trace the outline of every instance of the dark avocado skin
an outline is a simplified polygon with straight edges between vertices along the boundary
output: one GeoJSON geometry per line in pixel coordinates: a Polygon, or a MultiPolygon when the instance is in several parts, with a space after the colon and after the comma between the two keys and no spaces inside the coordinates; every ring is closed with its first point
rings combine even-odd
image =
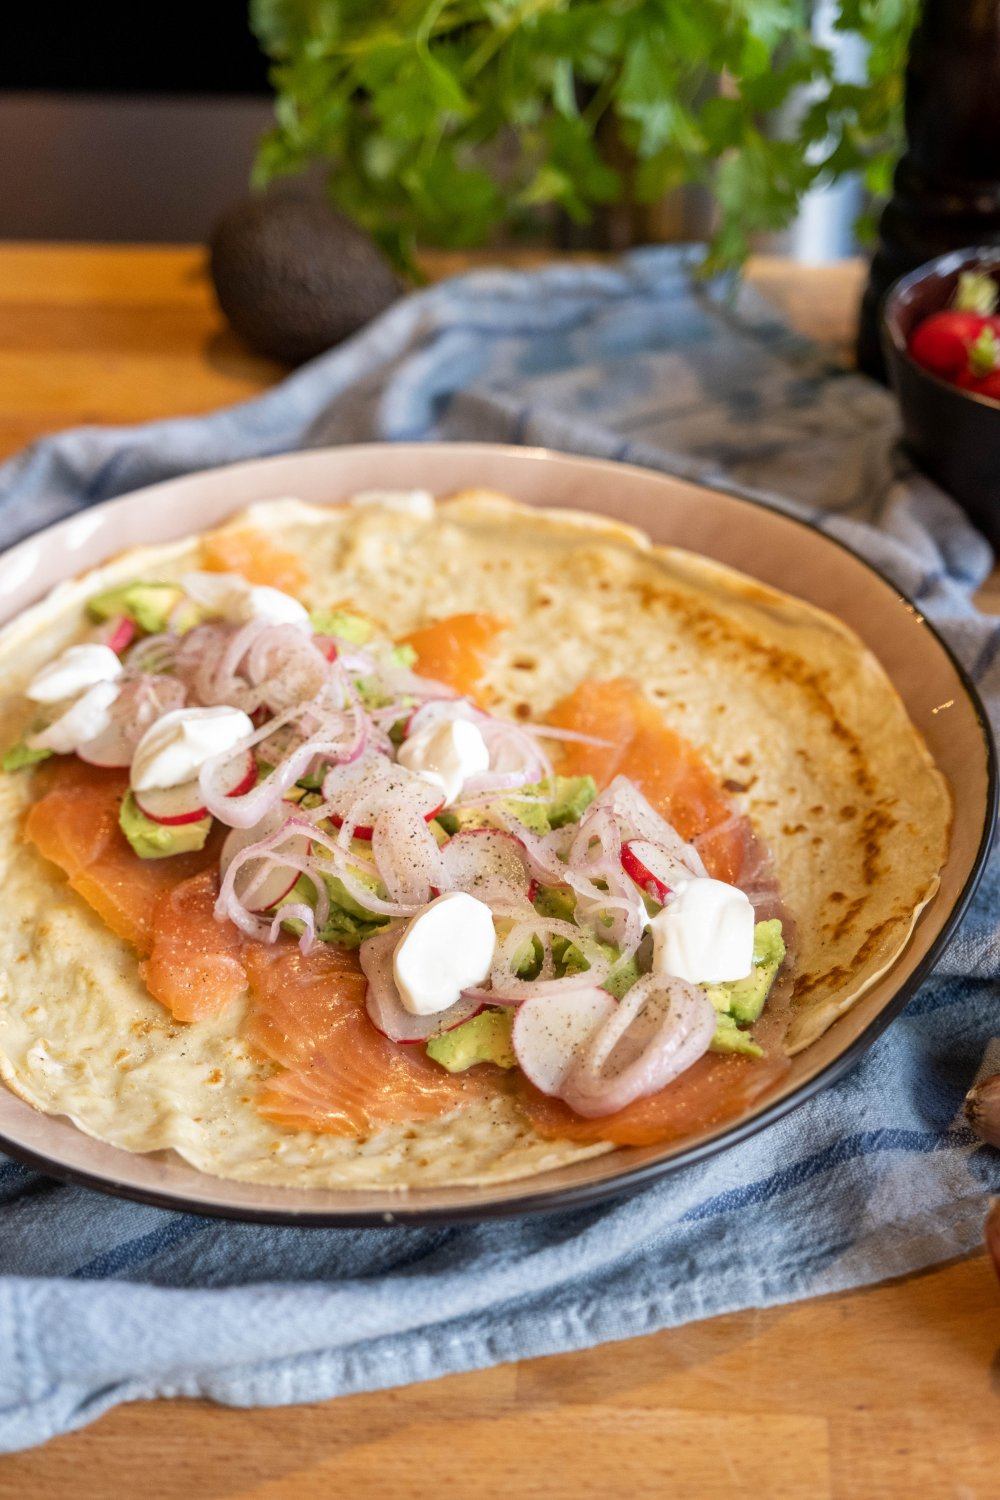
{"type": "Polygon", "coordinates": [[[404,288],[372,240],[322,199],[286,192],[256,194],[226,212],[216,226],[210,242],[210,268],[219,304],[236,334],[257,352],[287,364],[300,364],[351,336],[394,301],[404,288]]]}

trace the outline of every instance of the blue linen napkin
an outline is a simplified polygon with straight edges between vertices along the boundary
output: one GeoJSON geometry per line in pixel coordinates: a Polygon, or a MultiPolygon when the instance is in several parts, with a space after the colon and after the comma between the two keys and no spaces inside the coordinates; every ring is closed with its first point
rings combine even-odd
{"type": "MultiPolygon", "coordinates": [[[[54,1182],[0,1158],[0,1449],[18,1449],[87,1422],[117,1402],[155,1396],[202,1396],[240,1406],[308,1401],[630,1336],[735,1309],[779,1303],[891,1277],[967,1251],[978,1242],[987,1192],[1000,1189],[1000,1155],[978,1147],[958,1115],[962,1096],[978,1071],[1000,1069],[997,1014],[1000,863],[992,863],[974,908],[933,977],[848,1077],[756,1137],[620,1202],[528,1219],[444,1228],[323,1231],[232,1225],[125,1203],[54,1182]]],[[[0,470],[0,546],[83,506],[190,469],[307,446],[365,439],[471,438],[536,443],[646,463],[802,513],[876,562],[942,629],[983,692],[995,722],[1000,705],[1000,623],[976,612],[971,595],[990,569],[990,551],[953,504],[897,457],[892,398],[863,379],[828,366],[749,292],[690,283],[696,250],[661,249],[635,253],[613,268],[552,267],[533,274],[483,271],[408,297],[352,342],[314,362],[259,399],[209,417],[132,428],[79,430],[43,441],[0,470]]]]}

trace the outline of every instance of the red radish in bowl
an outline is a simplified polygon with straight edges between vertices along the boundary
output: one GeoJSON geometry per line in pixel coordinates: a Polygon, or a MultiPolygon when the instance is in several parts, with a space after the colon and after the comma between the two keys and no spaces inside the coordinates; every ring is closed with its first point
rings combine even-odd
{"type": "Polygon", "coordinates": [[[988,321],[983,315],[951,309],[932,314],[919,325],[910,338],[909,351],[912,357],[926,369],[945,378],[956,378],[968,364],[969,349],[979,337],[988,321]]]}
{"type": "MultiPolygon", "coordinates": [[[[174,787],[134,792],[135,800],[141,812],[152,821],[168,826],[176,826],[198,821],[208,815],[198,777],[174,787]]],[[[243,755],[236,756],[220,777],[220,789],[225,796],[232,797],[244,795],[256,784],[258,773],[256,761],[251,751],[247,750],[243,755]]]]}
{"type": "Polygon", "coordinates": [[[996,315],[998,288],[993,276],[981,270],[961,272],[950,306],[924,317],[910,333],[906,346],[910,357],[925,370],[961,388],[1000,401],[1000,319],[996,315]]]}

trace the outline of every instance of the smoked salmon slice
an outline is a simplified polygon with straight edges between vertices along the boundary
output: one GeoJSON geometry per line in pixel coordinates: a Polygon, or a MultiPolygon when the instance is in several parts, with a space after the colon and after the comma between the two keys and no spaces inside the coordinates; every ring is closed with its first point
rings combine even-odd
{"type": "Polygon", "coordinates": [[[607,1141],[620,1146],[636,1146],[668,1142],[690,1134],[693,1129],[707,1129],[735,1116],[776,1083],[791,1065],[778,1044],[761,1059],[708,1053],[659,1093],[642,1097],[613,1115],[589,1119],[577,1115],[559,1100],[540,1093],[522,1074],[518,1074],[519,1102],[539,1135],[552,1139],[567,1139],[583,1143],[607,1141]]]}
{"type": "Polygon", "coordinates": [[[25,823],[24,835],[42,855],[63,870],[70,884],[115,934],[129,942],[144,958],[150,952],[153,936],[153,918],[158,901],[179,883],[218,861],[218,844],[211,839],[204,850],[160,860],[141,860],[135,855],[118,825],[119,806],[128,788],[128,773],[92,767],[75,757],[66,757],[47,765],[38,773],[41,786],[48,788],[31,809],[25,823]]]}
{"type": "Polygon", "coordinates": [[[140,965],[140,973],[151,995],[167,1007],[178,1021],[191,1022],[217,1014],[246,990],[246,977],[242,958],[243,938],[233,923],[216,921],[213,913],[218,890],[218,877],[215,869],[208,869],[182,880],[158,898],[153,913],[149,959],[140,965]]]}
{"type": "Polygon", "coordinates": [[[397,1046],[374,1029],[363,1006],[366,983],[354,953],[329,947],[318,948],[304,957],[291,940],[273,946],[250,944],[244,956],[252,1003],[248,1034],[255,1047],[285,1069],[266,1085],[257,1103],[262,1116],[286,1128],[350,1137],[367,1136],[385,1125],[434,1118],[496,1092],[496,1070],[483,1065],[460,1075],[448,1074],[428,1058],[422,1048],[397,1046]]]}
{"type": "Polygon", "coordinates": [[[608,747],[569,742],[561,751],[559,769],[566,775],[592,775],[600,789],[620,774],[632,780],[661,814],[674,825],[685,840],[695,840],[710,874],[729,883],[738,878],[747,851],[748,820],[735,814],[716,776],[688,742],[666,724],[660,712],[629,679],[584,682],[546,716],[551,725],[607,739],[608,747]]]}
{"type": "MultiPolygon", "coordinates": [[[[486,1064],[452,1076],[427,1057],[423,1048],[395,1045],[373,1028],[364,1006],[365,982],[356,954],[324,945],[304,956],[290,937],[272,945],[246,942],[231,924],[215,922],[219,839],[213,837],[202,851],[155,861],[138,859],[118,827],[118,813],[128,777],[66,757],[37,772],[41,795],[28,814],[24,836],[66,873],[72,888],[145,960],[140,969],[151,994],[183,1022],[215,1014],[250,987],[249,1039],[280,1070],[264,1085],[256,1105],[264,1117],[283,1128],[362,1138],[387,1125],[437,1118],[502,1090],[502,1075],[486,1064]]],[[[559,767],[568,774],[592,774],[602,787],[617,773],[631,777],[686,838],[696,838],[712,874],[731,880],[756,852],[748,820],[734,813],[715,777],[691,746],[667,726],[635,684],[621,680],[583,684],[548,716],[551,723],[614,741],[611,748],[570,743],[559,767]]],[[[633,1145],[669,1140],[734,1115],[775,1082],[789,1065],[776,1045],[763,1060],[708,1055],[667,1089],[605,1119],[585,1120],[517,1076],[518,1099],[535,1128],[545,1137],[633,1145]]],[[[414,632],[408,639],[418,652],[419,669],[465,694],[476,690],[491,644],[504,622],[492,616],[461,614],[414,632]]],[[[229,555],[217,564],[247,572],[245,560],[229,555]]],[[[292,587],[287,575],[270,573],[277,586],[292,587]]]]}
{"type": "Polygon", "coordinates": [[[464,696],[475,696],[488,661],[490,650],[497,636],[506,626],[506,621],[499,617],[483,613],[465,613],[452,615],[415,630],[405,637],[401,643],[411,646],[417,654],[416,670],[423,676],[442,682],[464,696]]]}
{"type": "Polygon", "coordinates": [[[211,534],[203,539],[201,546],[202,565],[206,571],[239,573],[252,584],[271,586],[293,595],[301,593],[309,584],[309,573],[297,555],[274,544],[265,536],[249,526],[211,534]]]}
{"type": "MultiPolygon", "coordinates": [[[[776,890],[768,862],[747,818],[734,811],[719,782],[691,745],[669,727],[635,682],[626,679],[584,682],[547,716],[547,723],[609,740],[608,747],[568,742],[560,754],[560,769],[566,774],[590,774],[602,788],[618,773],[631,779],[659,812],[671,822],[685,839],[694,841],[710,873],[718,879],[753,886],[756,897],[776,890]]],[[[782,1028],[779,1017],[772,1011],[775,1042],[769,1050],[767,1027],[754,1032],[767,1053],[763,1059],[707,1054],[661,1092],[637,1100],[616,1114],[594,1119],[581,1118],[558,1099],[545,1096],[518,1074],[519,1100],[535,1129],[545,1137],[638,1146],[669,1141],[733,1117],[774,1084],[790,1066],[777,1040],[782,1028]]]]}
{"type": "Polygon", "coordinates": [[[252,1042],[284,1070],[266,1085],[258,1104],[263,1116],[289,1128],[352,1136],[369,1134],[386,1124],[437,1117],[496,1090],[496,1070],[481,1067],[461,1076],[449,1075],[417,1048],[397,1047],[374,1029],[364,1008],[365,982],[355,954],[325,946],[304,957],[291,939],[272,946],[246,942],[232,924],[215,921],[218,845],[214,837],[205,850],[153,862],[136,857],[118,827],[118,808],[127,786],[126,776],[66,758],[43,770],[47,789],[28,815],[25,837],[66,873],[72,886],[117,934],[129,942],[144,960],[139,969],[150,993],[180,1021],[193,1022],[216,1014],[251,987],[252,1001],[249,1029],[252,1042]]]}

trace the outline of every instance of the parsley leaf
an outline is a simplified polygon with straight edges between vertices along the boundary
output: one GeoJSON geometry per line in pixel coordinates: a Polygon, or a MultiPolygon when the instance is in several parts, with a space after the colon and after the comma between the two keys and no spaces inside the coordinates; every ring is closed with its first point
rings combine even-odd
{"type": "Polygon", "coordinates": [[[253,176],[259,185],[324,163],[330,197],[411,272],[418,242],[459,249],[481,244],[500,226],[514,232],[551,231],[553,210],[581,223],[613,204],[650,204],[686,182],[706,186],[715,197],[717,226],[708,266],[735,265],[747,255],[752,234],[788,224],[803,193],[816,182],[860,170],[871,189],[884,192],[901,139],[903,70],[919,0],[839,0],[835,30],[859,37],[866,77],[853,83],[837,79],[831,47],[814,39],[803,0],[426,0],[251,0],[251,25],[274,66],[275,126],[260,144],[253,176]]]}

